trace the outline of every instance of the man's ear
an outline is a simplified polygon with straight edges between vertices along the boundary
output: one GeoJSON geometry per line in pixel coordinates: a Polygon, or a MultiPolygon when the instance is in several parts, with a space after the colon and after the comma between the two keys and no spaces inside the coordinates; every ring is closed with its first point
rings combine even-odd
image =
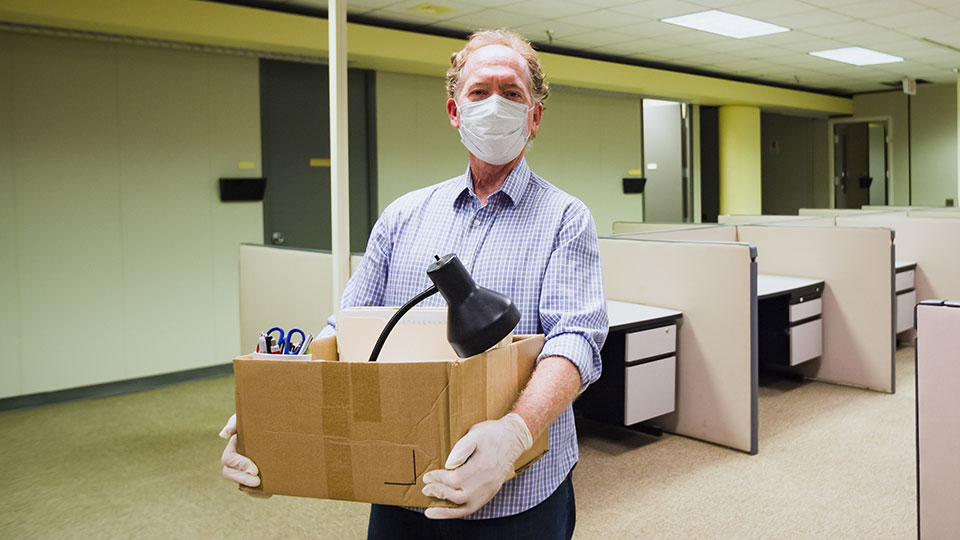
{"type": "Polygon", "coordinates": [[[529,119],[530,125],[528,126],[529,132],[532,135],[537,133],[542,116],[543,108],[543,104],[539,102],[534,105],[531,114],[531,118],[529,119]]]}
{"type": "Polygon", "coordinates": [[[459,111],[456,103],[453,98],[448,98],[446,105],[448,115],[451,126],[455,129],[459,129],[460,125],[459,111]]]}

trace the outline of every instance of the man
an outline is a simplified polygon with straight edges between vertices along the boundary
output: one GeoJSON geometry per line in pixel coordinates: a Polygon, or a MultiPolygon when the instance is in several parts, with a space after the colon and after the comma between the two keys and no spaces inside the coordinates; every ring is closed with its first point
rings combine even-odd
{"type": "MultiPolygon", "coordinates": [[[[454,508],[409,509],[373,504],[368,529],[369,538],[539,538],[571,538],[575,522],[575,505],[570,474],[579,457],[571,401],[600,375],[601,363],[599,351],[606,336],[607,323],[595,224],[586,206],[531,172],[523,158],[527,142],[538,130],[548,89],[536,54],[528,42],[517,34],[499,30],[474,33],[465,48],[452,56],[447,76],[447,114],[469,152],[469,166],[463,176],[403,195],[387,207],[373,229],[364,258],[342,295],[341,308],[363,305],[399,306],[429,285],[425,270],[437,253],[456,253],[478,284],[510,296],[522,314],[516,333],[543,333],[547,336],[537,366],[510,414],[498,420],[478,423],[454,446],[444,468],[425,473],[423,494],[460,505],[454,508]],[[504,482],[516,459],[548,427],[550,451],[519,476],[504,482]]],[[[258,485],[256,465],[236,453],[234,437],[223,455],[224,475],[241,484],[258,485]]],[[[442,297],[434,296],[423,304],[442,305],[442,297]]],[[[325,332],[333,334],[333,316],[325,332]]]]}

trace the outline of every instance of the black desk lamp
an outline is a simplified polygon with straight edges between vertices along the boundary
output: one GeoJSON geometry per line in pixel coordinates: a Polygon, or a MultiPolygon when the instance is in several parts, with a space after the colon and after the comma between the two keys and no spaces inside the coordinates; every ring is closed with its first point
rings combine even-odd
{"type": "Polygon", "coordinates": [[[440,291],[448,305],[447,338],[459,357],[466,358],[483,352],[496,344],[513,330],[521,318],[520,312],[509,297],[477,285],[454,253],[441,257],[436,257],[436,261],[427,268],[427,274],[434,284],[403,305],[390,319],[381,333],[371,353],[369,361],[376,361],[388,335],[405,313],[425,299],[440,291]]]}

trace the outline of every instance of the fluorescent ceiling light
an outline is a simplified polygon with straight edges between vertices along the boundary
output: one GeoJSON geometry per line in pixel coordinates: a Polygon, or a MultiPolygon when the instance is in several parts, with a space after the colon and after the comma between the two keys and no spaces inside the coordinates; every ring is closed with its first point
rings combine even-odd
{"type": "Polygon", "coordinates": [[[661,19],[664,22],[703,31],[739,39],[789,31],[789,28],[771,24],[761,21],[716,10],[710,10],[701,12],[661,19]]]}
{"type": "Polygon", "coordinates": [[[818,57],[859,66],[888,63],[899,62],[903,61],[903,58],[860,47],[850,47],[844,48],[811,52],[808,54],[818,57]]]}

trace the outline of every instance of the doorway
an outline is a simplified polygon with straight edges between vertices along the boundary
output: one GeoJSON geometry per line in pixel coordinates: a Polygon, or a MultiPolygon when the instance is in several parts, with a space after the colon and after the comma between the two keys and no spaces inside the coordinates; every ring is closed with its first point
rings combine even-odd
{"type": "MultiPolygon", "coordinates": [[[[326,250],[331,249],[329,102],[328,66],[323,65],[260,59],[261,143],[264,176],[267,180],[263,203],[264,243],[289,247],[326,250]]],[[[374,105],[375,101],[375,75],[371,71],[348,69],[349,179],[350,251],[363,253],[370,230],[377,217],[377,184],[374,105]]]]}
{"type": "Polygon", "coordinates": [[[832,120],[828,123],[831,131],[832,139],[830,156],[832,176],[831,207],[839,209],[859,209],[866,205],[881,206],[888,204],[890,187],[889,162],[889,121],[885,119],[852,119],[832,120]]]}
{"type": "Polygon", "coordinates": [[[685,103],[651,99],[642,99],[643,159],[647,181],[644,190],[644,222],[693,222],[692,138],[690,106],[685,103]]]}

